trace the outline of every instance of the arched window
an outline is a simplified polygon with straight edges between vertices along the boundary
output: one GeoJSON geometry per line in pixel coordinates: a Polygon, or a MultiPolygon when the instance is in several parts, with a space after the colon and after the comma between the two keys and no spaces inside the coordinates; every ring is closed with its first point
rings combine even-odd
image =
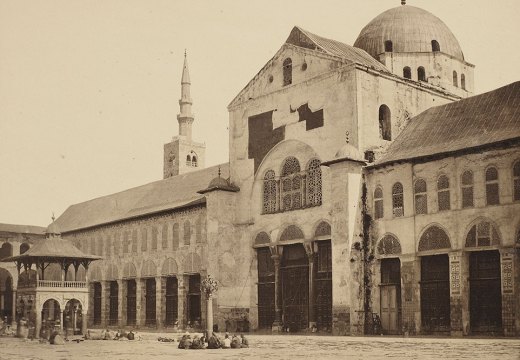
{"type": "Polygon", "coordinates": [[[152,251],[157,250],[158,238],[158,230],[155,226],[153,227],[152,228],[152,234],[151,245],[151,249],[152,251]]]}
{"type": "Polygon", "coordinates": [[[378,242],[377,249],[377,253],[380,255],[397,255],[401,254],[401,246],[399,241],[395,236],[388,234],[387,234],[378,242]]]}
{"type": "Polygon", "coordinates": [[[418,214],[427,214],[427,186],[426,181],[422,179],[417,179],[414,186],[415,206],[415,213],[418,214]]]}
{"type": "Polygon", "coordinates": [[[420,66],[419,68],[418,66],[417,72],[418,76],[418,80],[421,81],[426,82],[426,76],[424,67],[420,66]]]}
{"type": "Polygon", "coordinates": [[[403,77],[407,79],[411,79],[411,68],[407,66],[403,68],[403,77]]]}
{"type": "Polygon", "coordinates": [[[422,234],[420,240],[419,239],[418,251],[423,251],[445,249],[451,249],[451,244],[448,236],[444,230],[438,226],[432,225],[422,234]]]}
{"type": "Polygon", "coordinates": [[[193,167],[197,167],[197,157],[194,155],[192,158],[192,165],[193,167]]]}
{"type": "Polygon", "coordinates": [[[464,90],[466,90],[465,75],[463,74],[462,73],[460,77],[461,79],[461,88],[464,90]]]}
{"type": "Polygon", "coordinates": [[[438,211],[448,210],[451,208],[450,201],[450,191],[449,178],[445,175],[441,175],[437,180],[438,207],[438,211]]]}
{"type": "Polygon", "coordinates": [[[30,246],[28,243],[22,243],[20,246],[20,254],[24,254],[25,252],[29,250],[30,246]]]}
{"type": "Polygon", "coordinates": [[[485,171],[486,193],[486,205],[495,205],[499,204],[499,193],[498,174],[498,170],[494,167],[490,167],[485,171]]]}
{"type": "Polygon", "coordinates": [[[191,237],[191,225],[189,221],[185,221],[184,224],[184,245],[190,245],[191,237]]]}
{"type": "Polygon", "coordinates": [[[191,166],[191,162],[192,160],[190,155],[188,154],[186,157],[186,164],[187,166],[191,166]]]}
{"type": "Polygon", "coordinates": [[[174,223],[172,229],[172,248],[174,249],[178,249],[179,247],[179,225],[178,223],[174,223]]]}
{"type": "Polygon", "coordinates": [[[456,71],[453,71],[453,86],[458,87],[458,76],[456,71]]]}
{"type": "Polygon", "coordinates": [[[384,46],[385,52],[393,52],[393,44],[391,40],[387,40],[384,42],[384,46]]]}
{"type": "Polygon", "coordinates": [[[286,86],[292,84],[292,60],[289,58],[288,58],[284,60],[283,65],[283,86],[286,86]]]}
{"type": "Polygon", "coordinates": [[[133,253],[137,253],[138,243],[137,245],[138,241],[137,234],[137,230],[134,229],[132,232],[132,251],[133,253]]]}
{"type": "Polygon", "coordinates": [[[124,254],[128,253],[129,249],[129,236],[128,231],[125,231],[123,234],[123,254],[124,254]]]}
{"type": "Polygon", "coordinates": [[[147,228],[143,227],[141,230],[141,251],[147,251],[148,245],[148,236],[147,228]]]}
{"type": "Polygon", "coordinates": [[[392,200],[393,216],[396,217],[400,217],[404,216],[404,207],[403,188],[402,184],[398,182],[393,185],[392,190],[392,200]]]}
{"type": "Polygon", "coordinates": [[[307,174],[306,178],[307,182],[307,206],[316,206],[321,205],[322,201],[322,186],[321,165],[320,160],[316,159],[312,159],[309,163],[307,170],[307,174]]]}
{"type": "Polygon", "coordinates": [[[379,131],[380,137],[381,139],[390,141],[391,139],[391,114],[390,109],[384,104],[379,107],[379,131]]]}
{"type": "Polygon", "coordinates": [[[114,237],[113,242],[114,255],[120,255],[120,250],[121,246],[120,242],[121,238],[120,233],[115,233],[114,237]]]}
{"type": "Polygon", "coordinates": [[[520,199],[520,160],[514,163],[513,168],[513,200],[515,201],[519,201],[520,199]]]}
{"type": "Polygon", "coordinates": [[[288,157],[284,162],[281,175],[282,175],[281,184],[282,210],[285,211],[299,208],[301,207],[302,193],[302,181],[300,173],[301,169],[298,160],[294,157],[288,157]]]}
{"type": "Polygon", "coordinates": [[[377,187],[374,192],[374,213],[375,219],[379,219],[384,217],[383,198],[383,192],[381,187],[377,187]]]}
{"type": "Polygon", "coordinates": [[[263,214],[276,213],[277,186],[275,178],[275,172],[272,170],[268,170],[265,174],[264,178],[263,189],[263,214]]]}
{"type": "Polygon", "coordinates": [[[462,187],[462,208],[474,207],[473,194],[473,174],[470,170],[463,172],[461,181],[462,187]]]}
{"type": "Polygon", "coordinates": [[[437,40],[432,40],[431,43],[432,47],[432,51],[435,52],[439,52],[440,50],[440,46],[437,40]]]}
{"type": "MultiPolygon", "coordinates": [[[[105,245],[105,252],[106,256],[111,256],[112,254],[112,250],[113,240],[111,235],[110,234],[106,236],[105,245]]],[[[81,250],[83,250],[82,248],[81,250]]]]}
{"type": "Polygon", "coordinates": [[[475,247],[486,246],[499,245],[500,241],[499,235],[497,230],[494,225],[490,222],[485,220],[478,223],[471,228],[467,234],[465,246],[468,247],[475,247]]]}
{"type": "Polygon", "coordinates": [[[168,247],[168,226],[167,224],[163,224],[162,229],[162,235],[161,233],[162,239],[162,247],[163,249],[167,249],[168,247]]]}
{"type": "Polygon", "coordinates": [[[196,241],[197,243],[201,243],[203,241],[202,234],[202,220],[199,216],[199,218],[197,218],[195,225],[196,237],[196,241]]]}

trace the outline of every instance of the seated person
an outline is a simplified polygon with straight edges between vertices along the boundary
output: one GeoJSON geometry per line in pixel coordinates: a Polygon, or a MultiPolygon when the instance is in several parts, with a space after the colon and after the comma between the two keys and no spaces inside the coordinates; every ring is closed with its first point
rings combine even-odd
{"type": "Polygon", "coordinates": [[[249,343],[245,336],[243,334],[239,335],[241,336],[241,347],[243,348],[247,348],[249,347],[249,343]]]}
{"type": "Polygon", "coordinates": [[[231,348],[241,348],[241,341],[237,335],[233,335],[232,337],[231,344],[231,348]]]}
{"type": "Polygon", "coordinates": [[[229,334],[227,333],[226,332],[225,337],[222,343],[222,348],[230,348],[231,346],[231,339],[229,338],[229,334]]]}
{"type": "Polygon", "coordinates": [[[221,342],[217,335],[213,332],[211,336],[208,340],[208,349],[217,349],[221,347],[221,342]]]}

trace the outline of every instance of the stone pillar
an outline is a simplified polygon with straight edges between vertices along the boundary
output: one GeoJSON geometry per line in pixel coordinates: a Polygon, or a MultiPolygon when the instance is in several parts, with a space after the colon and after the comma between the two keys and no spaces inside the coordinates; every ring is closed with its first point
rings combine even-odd
{"type": "Polygon", "coordinates": [[[15,323],[16,321],[16,317],[17,313],[16,313],[17,295],[17,289],[15,288],[13,288],[12,297],[12,309],[11,324],[15,323]]]}
{"type": "Polygon", "coordinates": [[[212,334],[213,328],[213,300],[212,295],[207,295],[206,298],[206,328],[208,335],[212,334]]]}
{"type": "Polygon", "coordinates": [[[401,265],[401,300],[401,329],[405,335],[411,335],[420,333],[421,329],[420,296],[420,288],[419,284],[420,280],[420,260],[414,256],[400,257],[401,265]]]}
{"type": "Polygon", "coordinates": [[[40,306],[36,306],[35,309],[36,309],[35,326],[35,330],[34,337],[35,339],[39,339],[40,338],[40,334],[42,323],[42,313],[41,308],[38,307],[40,306]]]}
{"type": "Polygon", "coordinates": [[[102,289],[101,294],[101,325],[105,328],[108,326],[109,322],[109,300],[110,290],[109,281],[101,281],[101,285],[102,289]]]}
{"type": "Polygon", "coordinates": [[[178,328],[183,329],[186,325],[186,316],[185,312],[186,306],[186,299],[187,293],[186,284],[187,280],[185,275],[179,275],[178,278],[178,328]]]}
{"type": "Polygon", "coordinates": [[[120,319],[121,325],[122,327],[127,326],[128,326],[127,311],[127,300],[128,286],[128,282],[125,280],[118,280],[120,281],[119,286],[119,292],[120,296],[119,301],[121,305],[119,312],[120,319]]]}
{"type": "MultiPolygon", "coordinates": [[[[63,333],[64,329],[64,309],[61,309],[60,307],[60,332],[63,333]]],[[[66,332],[66,327],[65,330],[66,332]]]]}
{"type": "Polygon", "coordinates": [[[314,244],[311,242],[304,244],[305,249],[308,257],[309,265],[309,276],[308,274],[309,282],[309,323],[308,325],[311,329],[316,326],[315,301],[316,300],[315,293],[315,280],[314,261],[315,257],[314,244]]]}
{"type": "Polygon", "coordinates": [[[138,328],[145,325],[143,319],[145,313],[143,310],[144,300],[143,298],[144,296],[143,279],[139,278],[135,278],[136,284],[136,327],[138,328]]]}
{"type": "Polygon", "coordinates": [[[274,246],[276,247],[271,247],[271,252],[275,270],[275,285],[274,283],[275,291],[275,319],[272,326],[272,332],[278,332],[282,330],[282,303],[281,288],[280,259],[281,255],[280,252],[281,247],[274,246]]]}
{"type": "Polygon", "coordinates": [[[514,279],[515,275],[514,268],[515,248],[500,248],[501,274],[502,308],[502,325],[504,333],[504,336],[515,336],[516,331],[515,320],[515,314],[516,300],[514,294],[514,279]]]}
{"type": "Polygon", "coordinates": [[[163,309],[165,308],[165,278],[159,276],[155,278],[156,286],[156,325],[157,329],[162,329],[164,321],[163,309]]]}
{"type": "Polygon", "coordinates": [[[88,330],[87,321],[89,311],[85,309],[84,308],[83,312],[81,328],[81,331],[82,335],[86,335],[88,330]]]}
{"type": "Polygon", "coordinates": [[[450,332],[451,336],[463,336],[463,310],[462,305],[463,301],[462,299],[463,295],[461,282],[462,276],[462,266],[463,256],[462,251],[456,251],[449,253],[450,291],[450,323],[451,321],[450,332]]]}
{"type": "Polygon", "coordinates": [[[117,280],[118,288],[118,327],[120,328],[126,325],[126,313],[122,311],[124,311],[123,307],[124,294],[124,290],[123,285],[124,287],[124,281],[120,279],[117,280]]]}

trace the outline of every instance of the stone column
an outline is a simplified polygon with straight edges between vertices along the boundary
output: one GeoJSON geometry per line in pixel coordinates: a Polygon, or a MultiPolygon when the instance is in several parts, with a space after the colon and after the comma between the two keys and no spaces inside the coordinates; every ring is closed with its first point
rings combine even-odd
{"type": "Polygon", "coordinates": [[[462,266],[463,256],[462,251],[455,251],[450,253],[449,254],[450,290],[450,323],[451,321],[450,332],[450,336],[463,336],[463,320],[462,297],[462,286],[461,282],[462,276],[462,266]]]}
{"type": "Polygon", "coordinates": [[[401,283],[402,285],[401,294],[397,294],[397,296],[401,295],[401,328],[404,334],[412,335],[420,333],[421,329],[420,298],[420,288],[419,284],[420,280],[420,261],[414,256],[400,257],[401,265],[401,283]]]}
{"type": "Polygon", "coordinates": [[[143,279],[139,278],[135,278],[136,284],[136,327],[139,328],[140,326],[144,326],[144,322],[141,315],[145,313],[142,310],[144,303],[143,298],[144,294],[143,283],[143,279]]]}
{"type": "MultiPolygon", "coordinates": [[[[60,307],[60,332],[63,333],[64,329],[64,309],[61,309],[60,307]]],[[[67,335],[65,332],[65,336],[67,335]]],[[[65,330],[66,332],[66,327],[65,330]]]]}
{"type": "Polygon", "coordinates": [[[87,316],[89,312],[87,309],[83,309],[82,319],[81,330],[82,335],[86,335],[88,330],[87,321],[87,316]]]}
{"type": "Polygon", "coordinates": [[[186,284],[187,280],[185,275],[179,275],[178,278],[178,328],[183,329],[186,325],[186,317],[185,313],[186,305],[186,299],[187,293],[186,284]]]}
{"type": "Polygon", "coordinates": [[[515,320],[515,309],[516,305],[515,303],[516,299],[514,295],[514,280],[515,276],[514,267],[515,248],[502,248],[500,251],[501,271],[502,309],[502,325],[505,336],[515,336],[516,331],[515,320]]]}
{"type": "Polygon", "coordinates": [[[165,301],[165,278],[159,276],[155,278],[156,286],[156,325],[157,329],[163,329],[164,318],[165,316],[163,312],[165,301]]]}
{"type": "Polygon", "coordinates": [[[309,280],[309,323],[308,325],[311,329],[316,326],[315,303],[316,298],[315,297],[315,281],[314,261],[315,257],[314,244],[311,242],[304,244],[305,249],[308,257],[309,265],[309,272],[308,276],[309,280]]]}
{"type": "Polygon", "coordinates": [[[11,324],[16,323],[16,313],[17,295],[17,289],[15,288],[13,288],[12,297],[12,309],[11,324]]]}
{"type": "Polygon", "coordinates": [[[212,334],[213,328],[213,300],[212,295],[207,295],[206,298],[206,317],[207,319],[206,324],[206,328],[208,335],[212,334]]]}
{"type": "Polygon", "coordinates": [[[274,283],[275,291],[275,319],[272,326],[272,332],[278,332],[282,330],[282,305],[281,284],[280,267],[281,247],[273,246],[271,249],[271,256],[273,260],[274,264],[275,276],[275,285],[274,283]]]}
{"type": "Polygon", "coordinates": [[[124,287],[124,281],[120,279],[117,280],[118,288],[118,327],[120,328],[126,325],[126,314],[124,311],[123,307],[124,294],[124,290],[123,285],[124,287]]]}
{"type": "Polygon", "coordinates": [[[42,323],[42,313],[41,308],[38,307],[40,306],[36,306],[35,309],[36,309],[35,326],[35,332],[34,337],[35,339],[39,339],[40,338],[40,334],[42,323]]]}
{"type": "Polygon", "coordinates": [[[109,314],[109,301],[110,289],[109,282],[107,281],[101,281],[101,285],[102,289],[101,294],[101,325],[105,328],[108,326],[109,322],[108,316],[109,314]]]}

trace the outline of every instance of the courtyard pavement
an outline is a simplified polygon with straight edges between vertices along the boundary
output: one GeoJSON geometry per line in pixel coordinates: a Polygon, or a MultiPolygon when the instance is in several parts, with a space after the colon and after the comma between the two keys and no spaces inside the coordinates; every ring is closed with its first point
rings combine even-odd
{"type": "Polygon", "coordinates": [[[0,337],[0,360],[32,359],[36,360],[95,359],[109,360],[128,359],[168,359],[177,358],[202,360],[207,359],[297,359],[305,358],[312,359],[459,359],[481,359],[520,360],[520,339],[432,338],[376,337],[343,337],[292,335],[249,335],[250,348],[243,349],[191,350],[177,350],[178,343],[166,343],[156,341],[159,336],[178,338],[179,334],[145,333],[142,341],[116,341],[88,340],[78,343],[69,341],[64,345],[41,344],[36,341],[25,340],[9,337],[0,337]]]}

